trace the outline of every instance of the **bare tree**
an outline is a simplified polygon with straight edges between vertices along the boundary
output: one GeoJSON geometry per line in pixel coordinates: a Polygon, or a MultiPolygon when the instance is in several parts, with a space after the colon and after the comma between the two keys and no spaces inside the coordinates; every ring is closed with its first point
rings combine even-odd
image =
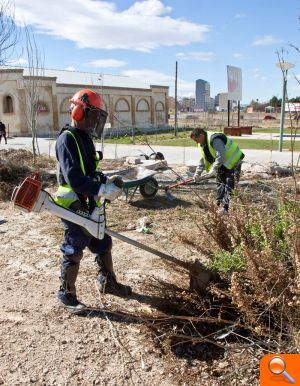
{"type": "Polygon", "coordinates": [[[9,59],[14,53],[14,48],[18,42],[19,36],[19,30],[15,23],[14,13],[14,9],[11,5],[9,1],[2,1],[0,4],[0,65],[6,64],[9,59]]]}
{"type": "Polygon", "coordinates": [[[36,42],[33,30],[26,26],[25,25],[24,30],[25,43],[24,52],[28,63],[27,74],[23,76],[24,82],[24,88],[25,96],[20,102],[21,106],[27,125],[31,132],[32,140],[33,161],[36,162],[36,156],[39,152],[37,137],[37,118],[40,107],[40,102],[44,89],[45,84],[44,79],[44,59],[36,42]]]}
{"type": "MultiPolygon", "coordinates": [[[[295,163],[294,155],[295,156],[294,148],[298,130],[298,119],[297,122],[295,127],[295,125],[290,107],[290,102],[288,105],[288,112],[291,134],[291,143],[290,143],[292,154],[292,162],[291,160],[292,174],[293,178],[295,187],[295,194],[296,198],[298,196],[297,183],[298,177],[297,179],[297,174],[295,172],[299,164],[300,158],[299,156],[298,159],[295,163]]],[[[286,61],[285,59],[286,55],[287,57],[288,51],[281,49],[281,51],[277,51],[276,53],[279,61],[279,66],[282,72],[283,77],[283,81],[287,81],[287,72],[288,71],[284,70],[284,65],[286,61]]],[[[281,109],[285,108],[284,107],[284,104],[282,100],[281,109]]],[[[288,92],[286,92],[286,99],[289,100],[288,96],[288,92]]],[[[299,83],[299,81],[295,75],[295,77],[298,81],[299,83]]],[[[296,112],[298,118],[298,113],[296,110],[296,112]]],[[[300,52],[298,49],[296,51],[300,52]]],[[[292,46],[295,48],[297,47],[292,46]]]]}

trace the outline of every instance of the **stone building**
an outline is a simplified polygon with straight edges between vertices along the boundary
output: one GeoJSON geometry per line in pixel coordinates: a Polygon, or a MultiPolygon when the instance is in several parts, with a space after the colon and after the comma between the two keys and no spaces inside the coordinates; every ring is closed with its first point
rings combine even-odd
{"type": "MultiPolygon", "coordinates": [[[[37,134],[41,136],[48,136],[55,135],[66,123],[70,123],[69,100],[77,91],[83,88],[89,88],[97,92],[102,96],[108,116],[108,121],[111,131],[134,128],[147,129],[155,127],[165,127],[168,123],[168,86],[150,85],[138,82],[129,77],[70,71],[45,69],[42,76],[38,76],[38,102],[36,107],[37,111],[37,134]]],[[[29,70],[25,68],[2,68],[0,70],[0,118],[8,127],[9,135],[20,136],[30,135],[30,130],[27,124],[25,106],[31,103],[26,92],[26,84],[31,81],[35,82],[35,78],[29,76],[29,70]]]]}

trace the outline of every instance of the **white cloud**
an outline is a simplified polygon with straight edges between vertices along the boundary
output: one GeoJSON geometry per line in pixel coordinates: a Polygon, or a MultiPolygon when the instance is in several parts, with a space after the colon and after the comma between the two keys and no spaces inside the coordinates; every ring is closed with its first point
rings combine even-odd
{"type": "Polygon", "coordinates": [[[171,8],[166,6],[159,0],[147,0],[136,2],[130,7],[122,11],[118,10],[115,3],[101,0],[53,0],[47,3],[47,9],[45,13],[45,2],[33,0],[15,0],[15,13],[17,22],[35,26],[39,32],[75,42],[81,48],[110,49],[125,49],[145,52],[149,52],[161,46],[187,45],[193,42],[200,42],[204,40],[206,33],[210,31],[210,26],[195,23],[179,18],[173,18],[166,14],[171,12],[171,8]]]}
{"type": "MultiPolygon", "coordinates": [[[[144,69],[142,70],[126,70],[122,72],[122,75],[128,76],[133,78],[139,81],[144,83],[146,82],[153,85],[161,85],[170,87],[169,94],[174,96],[175,80],[175,75],[170,75],[153,70],[144,69]]],[[[177,82],[178,94],[180,96],[194,96],[195,92],[195,82],[189,82],[182,79],[178,78],[177,82]]]]}
{"type": "Polygon", "coordinates": [[[17,59],[12,59],[7,61],[7,65],[16,66],[21,66],[28,65],[28,61],[24,58],[19,58],[17,59]]]}
{"type": "Polygon", "coordinates": [[[116,68],[124,66],[128,63],[127,62],[119,60],[113,59],[96,59],[98,60],[94,60],[88,63],[87,64],[93,67],[102,68],[116,68]]]}
{"type": "Polygon", "coordinates": [[[76,71],[75,67],[71,66],[69,66],[65,68],[65,70],[70,71],[76,71]]]}
{"type": "Polygon", "coordinates": [[[237,19],[242,18],[246,17],[246,14],[245,13],[238,13],[234,15],[234,18],[239,18],[237,19]]]}
{"type": "Polygon", "coordinates": [[[234,53],[233,56],[233,57],[237,59],[242,58],[242,54],[238,53],[234,53]]]}
{"type": "Polygon", "coordinates": [[[211,52],[189,52],[185,53],[178,53],[177,52],[176,57],[183,60],[204,61],[212,61],[216,57],[215,53],[211,52]]]}
{"type": "Polygon", "coordinates": [[[168,13],[172,12],[172,8],[168,6],[164,6],[162,2],[157,0],[150,0],[146,1],[138,1],[131,6],[128,10],[124,12],[124,14],[131,15],[140,15],[159,16],[168,13]]]}
{"type": "Polygon", "coordinates": [[[281,43],[282,41],[283,40],[273,37],[275,36],[269,35],[265,35],[261,37],[259,37],[251,44],[254,46],[264,46],[281,43]]]}

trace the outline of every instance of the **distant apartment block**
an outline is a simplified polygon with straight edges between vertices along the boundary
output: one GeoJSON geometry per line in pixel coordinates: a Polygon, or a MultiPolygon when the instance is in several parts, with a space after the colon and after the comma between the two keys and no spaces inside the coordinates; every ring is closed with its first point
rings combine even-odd
{"type": "Polygon", "coordinates": [[[210,101],[208,109],[208,111],[214,111],[215,109],[215,98],[210,97],[210,101]]]}
{"type": "Polygon", "coordinates": [[[203,111],[210,111],[212,102],[211,104],[210,90],[210,86],[209,82],[206,81],[201,79],[197,79],[199,80],[196,80],[196,109],[203,111]]]}
{"type": "Polygon", "coordinates": [[[215,98],[215,104],[217,111],[227,111],[228,107],[228,93],[218,93],[215,98]]]}

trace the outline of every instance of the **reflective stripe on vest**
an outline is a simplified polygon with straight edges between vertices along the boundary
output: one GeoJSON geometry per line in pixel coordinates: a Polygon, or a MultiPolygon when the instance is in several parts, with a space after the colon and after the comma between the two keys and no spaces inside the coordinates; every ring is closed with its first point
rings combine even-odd
{"type": "MultiPolygon", "coordinates": [[[[98,152],[96,150],[95,156],[95,160],[96,170],[99,166],[100,162],[100,156],[98,152]]],[[[99,206],[103,205],[104,201],[104,199],[102,199],[98,198],[100,199],[96,201],[96,205],[99,206]]]]}
{"type": "MultiPolygon", "coordinates": [[[[77,194],[76,194],[71,186],[67,184],[64,184],[59,186],[55,196],[54,201],[59,205],[65,208],[69,208],[73,202],[80,200],[79,199],[77,194]]],[[[79,145],[74,134],[70,131],[66,130],[65,132],[67,135],[71,135],[73,137],[76,144],[79,156],[80,163],[80,167],[84,175],[86,175],[84,164],[79,145]]]]}
{"type": "MultiPolygon", "coordinates": [[[[225,162],[222,164],[228,169],[232,169],[240,159],[243,153],[242,152],[234,141],[226,136],[227,140],[225,146],[225,162]]],[[[212,147],[211,143],[213,138],[212,137],[217,135],[221,133],[209,132],[207,132],[207,143],[209,151],[213,158],[215,159],[216,155],[216,150],[212,147]]],[[[212,165],[206,158],[202,147],[199,143],[198,145],[199,149],[204,162],[206,172],[207,171],[211,170],[212,165]]]]}
{"type": "Polygon", "coordinates": [[[98,168],[100,161],[100,156],[98,152],[96,151],[95,155],[95,159],[96,169],[98,168]]]}
{"type": "Polygon", "coordinates": [[[80,161],[80,166],[82,171],[84,175],[86,175],[83,159],[81,153],[80,148],[76,139],[75,135],[70,131],[66,130],[65,132],[68,134],[69,134],[73,137],[77,147],[80,161]]]}

